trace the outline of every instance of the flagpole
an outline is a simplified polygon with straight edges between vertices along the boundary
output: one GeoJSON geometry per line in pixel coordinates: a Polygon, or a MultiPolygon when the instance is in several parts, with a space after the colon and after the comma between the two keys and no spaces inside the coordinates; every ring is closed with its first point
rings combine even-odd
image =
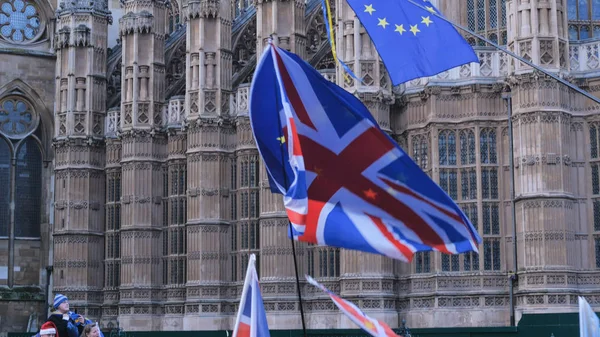
{"type": "MultiPolygon", "coordinates": [[[[299,301],[299,307],[303,332],[304,337],[307,337],[307,334],[302,301],[301,291],[299,278],[298,267],[295,245],[295,241],[293,237],[293,229],[291,221],[288,220],[292,250],[296,283],[297,293],[299,301]]],[[[281,151],[281,164],[283,168],[284,184],[287,188],[288,183],[288,179],[283,151],[281,151]]],[[[276,48],[273,44],[272,35],[268,38],[268,44],[271,45],[271,48],[276,48]]],[[[276,87],[275,90],[274,96],[276,99],[279,106],[279,94],[276,87]]],[[[278,112],[278,122],[281,127],[282,124],[281,117],[278,112]]],[[[280,127],[280,137],[282,140],[284,136],[280,127]]],[[[284,146],[285,142],[280,145],[284,146]]]]}
{"type": "Polygon", "coordinates": [[[543,68],[506,49],[488,39],[481,35],[476,33],[461,25],[455,23],[417,3],[412,0],[405,0],[408,2],[430,13],[440,19],[469,34],[491,45],[497,49],[507,54],[520,61],[550,77],[597,103],[600,104],[600,98],[593,95],[586,91],[563,79],[543,68]]]}

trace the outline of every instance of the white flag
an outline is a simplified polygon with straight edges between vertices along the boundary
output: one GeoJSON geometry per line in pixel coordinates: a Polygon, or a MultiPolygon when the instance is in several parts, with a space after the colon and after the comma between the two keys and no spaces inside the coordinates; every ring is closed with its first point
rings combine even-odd
{"type": "Polygon", "coordinates": [[[600,337],[600,320],[589,304],[584,298],[580,296],[579,299],[579,319],[580,333],[580,337],[600,337]]]}

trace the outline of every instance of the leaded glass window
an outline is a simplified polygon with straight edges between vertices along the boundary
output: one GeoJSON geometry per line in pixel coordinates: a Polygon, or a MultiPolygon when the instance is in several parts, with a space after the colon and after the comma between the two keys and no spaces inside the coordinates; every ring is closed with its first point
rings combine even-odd
{"type": "Polygon", "coordinates": [[[569,36],[570,40],[582,40],[600,37],[600,0],[567,0],[567,9],[569,29],[569,36]]]}
{"type": "Polygon", "coordinates": [[[259,269],[260,235],[259,219],[260,213],[259,186],[259,163],[258,154],[254,151],[240,154],[233,160],[231,168],[231,213],[232,223],[231,227],[232,243],[231,266],[231,277],[232,281],[241,281],[245,275],[246,271],[249,254],[256,254],[256,268],[259,269]]]}
{"type": "Polygon", "coordinates": [[[496,139],[496,135],[495,130],[491,129],[483,129],[480,134],[480,148],[481,164],[497,164],[496,139]]]}
{"type": "Polygon", "coordinates": [[[0,137],[0,186],[4,186],[0,190],[0,237],[7,237],[9,234],[9,227],[10,211],[9,207],[10,201],[10,188],[6,188],[10,185],[10,162],[11,152],[9,144],[7,141],[0,137]]]}
{"type": "Polygon", "coordinates": [[[496,238],[484,238],[483,246],[484,254],[484,270],[492,270],[496,271],[501,270],[501,255],[500,240],[496,238]]]}
{"type": "Polygon", "coordinates": [[[590,158],[595,159],[599,158],[599,147],[600,141],[599,137],[600,133],[600,128],[598,124],[591,124],[590,127],[590,158]]]}
{"type": "Polygon", "coordinates": [[[600,231],[600,200],[595,198],[592,202],[593,208],[592,206],[593,216],[593,223],[594,231],[600,231]]]}
{"type": "Polygon", "coordinates": [[[415,272],[418,273],[430,273],[431,271],[431,252],[417,252],[414,257],[415,268],[415,272]]]}
{"type": "MultiPolygon", "coordinates": [[[[507,45],[506,22],[506,0],[467,0],[466,13],[466,23],[469,29],[487,37],[494,42],[504,45],[507,45]]],[[[477,44],[481,46],[485,46],[485,42],[479,41],[472,37],[468,37],[468,41],[473,45],[477,44]]]]}
{"type": "Polygon", "coordinates": [[[40,236],[41,208],[42,176],[42,155],[39,144],[35,138],[29,137],[17,147],[16,160],[15,199],[15,237],[34,237],[36,238],[40,236]]]}
{"type": "Polygon", "coordinates": [[[451,271],[453,272],[460,271],[460,256],[458,255],[454,255],[442,254],[442,271],[446,271],[447,272],[451,271]]]}
{"type": "Polygon", "coordinates": [[[0,36],[12,42],[21,43],[33,40],[39,34],[41,27],[41,20],[40,15],[35,3],[21,0],[5,0],[0,2],[0,36]]]}
{"type": "Polygon", "coordinates": [[[445,130],[440,131],[438,139],[439,164],[442,166],[447,165],[456,165],[457,154],[456,153],[456,135],[454,131],[450,130],[445,130]]]}
{"type": "Polygon", "coordinates": [[[595,237],[594,241],[595,245],[595,267],[598,269],[600,269],[600,237],[595,237]]]}
{"type": "Polygon", "coordinates": [[[413,136],[412,143],[412,157],[413,159],[421,169],[425,171],[429,169],[428,165],[428,161],[429,155],[428,157],[429,145],[428,138],[424,135],[413,136]]]}
{"type": "Polygon", "coordinates": [[[479,269],[479,254],[475,252],[468,252],[464,254],[463,255],[463,259],[464,271],[478,271],[479,269]]]}

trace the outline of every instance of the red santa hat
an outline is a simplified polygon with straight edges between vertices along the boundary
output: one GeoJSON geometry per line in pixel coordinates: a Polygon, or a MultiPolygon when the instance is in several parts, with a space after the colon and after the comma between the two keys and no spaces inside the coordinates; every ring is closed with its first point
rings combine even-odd
{"type": "Polygon", "coordinates": [[[49,335],[56,335],[56,328],[54,323],[50,322],[46,322],[41,326],[40,335],[40,336],[49,335]]]}

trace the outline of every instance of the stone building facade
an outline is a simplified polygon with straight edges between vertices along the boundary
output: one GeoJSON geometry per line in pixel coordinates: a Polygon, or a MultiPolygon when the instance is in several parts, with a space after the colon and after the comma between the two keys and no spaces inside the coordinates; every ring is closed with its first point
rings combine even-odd
{"type": "MultiPolygon", "coordinates": [[[[280,196],[270,194],[247,118],[249,86],[256,63],[270,35],[282,47],[299,54],[328,78],[361,98],[382,126],[461,206],[484,238],[479,252],[445,257],[437,253],[419,253],[410,265],[359,252],[297,244],[300,274],[308,273],[373,315],[396,327],[403,318],[412,327],[508,325],[510,317],[509,295],[514,271],[513,248],[516,239],[518,269],[514,289],[517,321],[523,313],[577,311],[577,295],[585,295],[593,306],[600,306],[600,106],[470,36],[480,61],[393,88],[370,40],[344,0],[334,0],[338,56],[365,80],[361,84],[343,76],[331,55],[318,0],[99,0],[0,0],[0,313],[0,331],[24,331],[30,324],[34,330],[46,315],[46,303],[55,291],[69,295],[71,306],[110,329],[118,324],[126,330],[199,330],[232,329],[249,253],[256,254],[269,323],[272,329],[301,328],[291,245],[286,235],[287,222],[280,196]],[[512,232],[507,96],[512,108],[516,202],[516,237],[512,232]]],[[[446,16],[592,93],[600,96],[600,1],[593,0],[434,0],[446,16]]],[[[348,328],[354,326],[315,288],[302,284],[303,302],[308,328],[348,328]]]]}

